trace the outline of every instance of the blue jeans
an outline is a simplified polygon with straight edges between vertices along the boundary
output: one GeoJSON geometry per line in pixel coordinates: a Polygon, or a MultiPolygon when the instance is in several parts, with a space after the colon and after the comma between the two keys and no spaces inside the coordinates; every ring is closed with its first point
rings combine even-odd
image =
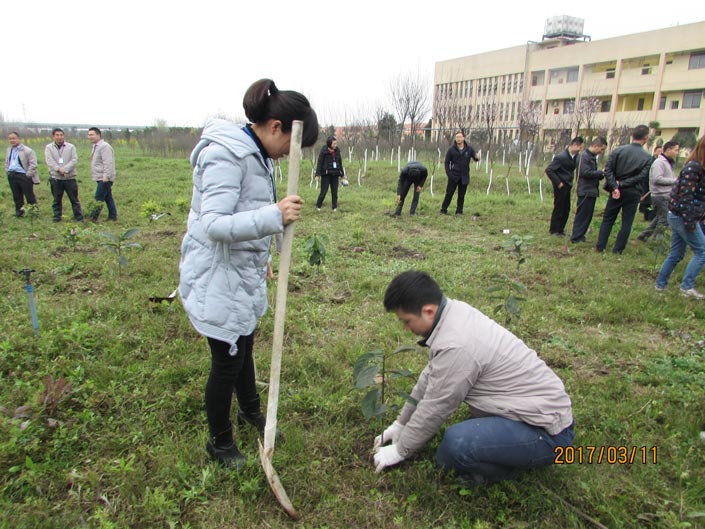
{"type": "Polygon", "coordinates": [[[555,448],[569,446],[574,437],[574,430],[572,425],[552,437],[542,428],[497,416],[492,416],[467,420],[449,427],[436,453],[436,463],[445,470],[454,470],[461,479],[486,484],[500,481],[511,477],[523,469],[552,465],[555,458],[555,448]]]}
{"type": "Polygon", "coordinates": [[[687,290],[694,288],[697,275],[705,264],[705,238],[700,223],[697,223],[694,231],[686,230],[683,219],[669,211],[667,219],[672,232],[671,239],[671,249],[658,275],[656,285],[660,288],[666,288],[669,278],[675,267],[685,256],[686,246],[690,247],[694,254],[685,271],[680,288],[687,290]]]}
{"type": "MultiPolygon", "coordinates": [[[[94,199],[99,202],[105,202],[108,212],[108,218],[112,220],[117,220],[117,211],[112,192],[112,188],[113,182],[111,181],[106,182],[98,181],[94,199]]],[[[99,209],[96,214],[95,210],[91,216],[97,219],[97,218],[100,213],[99,209]]]]}

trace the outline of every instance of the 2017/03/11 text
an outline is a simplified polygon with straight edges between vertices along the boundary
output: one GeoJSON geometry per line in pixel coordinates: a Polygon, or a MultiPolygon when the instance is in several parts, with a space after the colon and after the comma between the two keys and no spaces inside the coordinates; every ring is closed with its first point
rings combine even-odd
{"type": "Polygon", "coordinates": [[[657,464],[657,446],[639,446],[614,445],[604,446],[589,446],[576,446],[556,447],[554,451],[555,453],[554,464],[600,464],[604,463],[611,464],[633,464],[637,463],[646,464],[650,463],[657,464]]]}

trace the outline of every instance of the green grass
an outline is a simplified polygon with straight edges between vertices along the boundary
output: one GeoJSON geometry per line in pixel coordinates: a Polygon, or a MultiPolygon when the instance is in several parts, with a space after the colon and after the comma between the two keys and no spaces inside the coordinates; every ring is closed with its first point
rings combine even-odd
{"type": "MultiPolygon", "coordinates": [[[[149,158],[124,147],[117,148],[118,175],[114,190],[120,223],[79,224],[74,247],[66,233],[74,225],[65,199],[63,224],[52,224],[46,168],[37,191],[41,215],[32,229],[27,219],[15,219],[8,186],[0,189],[0,314],[0,486],[0,528],[221,528],[536,528],[593,527],[587,516],[611,528],[705,527],[705,444],[697,436],[705,427],[705,304],[677,295],[683,265],[678,267],[666,294],[657,294],[652,287],[664,255],[641,243],[630,244],[622,256],[593,253],[591,245],[572,245],[547,235],[552,197],[544,179],[545,202],[540,201],[536,171],[529,196],[524,179],[513,173],[508,197],[501,167],[488,197],[485,170],[474,171],[463,218],[438,215],[446,177],[437,177],[432,197],[426,185],[416,217],[390,218],[396,187],[396,169],[387,162],[372,163],[359,188],[351,166],[351,187],[341,189],[338,213],[330,212],[330,195],[320,213],[315,211],[316,190],[309,185],[310,160],[303,162],[300,193],[305,198],[304,217],[297,225],[288,303],[279,420],[287,442],[276,446],[274,465],[302,520],[293,523],[277,505],[258,462],[256,435],[252,429],[238,430],[239,445],[252,461],[239,475],[208,462],[204,448],[207,435],[202,395],[209,367],[208,344],[191,328],[179,302],[155,304],[148,297],[169,295],[178,282],[179,249],[191,192],[190,171],[187,160],[149,158]],[[506,315],[493,313],[497,302],[487,290],[496,274],[504,273],[527,286],[520,317],[508,325],[562,377],[573,401],[578,445],[657,447],[657,463],[561,465],[524,474],[519,480],[470,491],[437,472],[432,463],[439,435],[415,459],[375,476],[370,454],[373,439],[395,416],[366,423],[359,407],[364,391],[353,389],[352,370],[357,355],[375,349],[391,350],[416,342],[382,306],[382,293],[394,274],[412,268],[430,271],[449,296],[465,300],[504,323],[506,315]],[[103,230],[118,236],[134,226],[141,231],[131,240],[143,245],[124,252],[129,264],[120,271],[116,255],[101,247],[103,230]],[[32,267],[41,336],[33,335],[23,282],[11,269],[32,267]],[[533,237],[521,268],[503,251],[504,231],[533,237]],[[327,236],[325,265],[318,269],[307,262],[305,241],[314,234],[327,236]],[[69,382],[68,395],[45,396],[49,378],[69,382]],[[142,212],[158,208],[172,214],[151,222],[142,212]],[[12,417],[20,406],[32,407],[23,417],[12,417]]],[[[257,327],[256,354],[260,381],[267,383],[273,324],[271,309],[257,327]]],[[[94,185],[88,176],[89,147],[80,143],[79,188],[84,207],[91,203],[94,185]]],[[[395,365],[419,373],[426,361],[425,351],[394,356],[395,365]]],[[[594,241],[605,197],[600,198],[589,238],[594,241]]],[[[461,420],[467,412],[462,408],[452,420],[461,420]]],[[[278,182],[280,196],[287,181],[278,182]]]]}

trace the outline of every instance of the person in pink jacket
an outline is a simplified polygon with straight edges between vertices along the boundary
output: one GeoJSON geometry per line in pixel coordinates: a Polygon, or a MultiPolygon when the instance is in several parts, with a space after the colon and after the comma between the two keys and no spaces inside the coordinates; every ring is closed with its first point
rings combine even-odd
{"type": "Polygon", "coordinates": [[[510,478],[523,469],[551,465],[556,457],[555,448],[569,446],[575,436],[571,401],[561,380],[523,341],[473,307],[461,301],[446,298],[438,285],[427,273],[413,270],[398,275],[389,284],[384,297],[385,310],[395,313],[406,329],[423,338],[419,344],[429,348],[429,362],[421,374],[411,394],[414,404],[407,402],[392,425],[376,438],[374,442],[376,471],[398,464],[423,448],[436,434],[445,421],[464,403],[470,408],[470,418],[448,428],[436,453],[436,462],[442,469],[455,472],[465,482],[487,484],[510,478]]]}

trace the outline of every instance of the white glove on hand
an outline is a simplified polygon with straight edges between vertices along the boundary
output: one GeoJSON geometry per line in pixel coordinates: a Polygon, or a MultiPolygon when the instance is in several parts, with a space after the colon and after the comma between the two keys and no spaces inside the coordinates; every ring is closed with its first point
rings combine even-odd
{"type": "Polygon", "coordinates": [[[399,453],[396,445],[389,445],[391,446],[380,447],[374,457],[374,461],[376,468],[375,472],[378,473],[387,467],[393,466],[405,460],[399,453]]]}
{"type": "Polygon", "coordinates": [[[395,420],[393,424],[388,427],[383,433],[375,438],[373,447],[376,452],[380,447],[386,443],[391,441],[393,444],[397,442],[399,438],[404,426],[402,424],[395,420]]]}

